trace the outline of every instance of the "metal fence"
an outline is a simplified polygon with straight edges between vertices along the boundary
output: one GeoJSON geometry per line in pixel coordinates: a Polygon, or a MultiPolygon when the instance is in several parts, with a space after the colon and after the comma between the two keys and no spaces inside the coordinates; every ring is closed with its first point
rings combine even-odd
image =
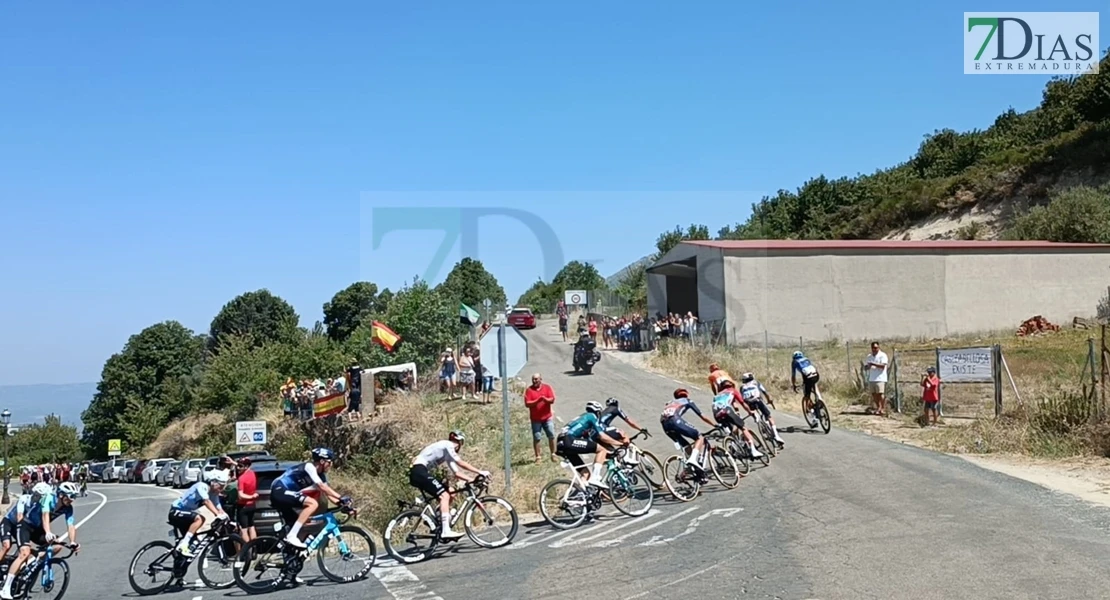
{"type": "Polygon", "coordinates": [[[587,291],[587,307],[589,312],[612,317],[622,317],[628,315],[630,311],[630,305],[629,301],[614,291],[605,289],[598,289],[587,291]]]}

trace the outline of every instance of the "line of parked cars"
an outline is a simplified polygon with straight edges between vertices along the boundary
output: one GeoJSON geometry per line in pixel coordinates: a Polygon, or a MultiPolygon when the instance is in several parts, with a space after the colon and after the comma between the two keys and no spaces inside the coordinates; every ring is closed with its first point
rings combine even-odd
{"type": "MultiPolygon", "coordinates": [[[[140,459],[114,458],[103,463],[96,463],[90,466],[90,478],[94,481],[113,483],[140,483],[177,488],[185,488],[200,480],[205,472],[218,468],[222,456],[212,456],[207,458],[196,458],[180,459],[174,458],[140,459]]],[[[263,460],[276,461],[277,459],[262,451],[243,451],[228,453],[229,457],[236,460],[249,455],[254,460],[263,460]]]]}

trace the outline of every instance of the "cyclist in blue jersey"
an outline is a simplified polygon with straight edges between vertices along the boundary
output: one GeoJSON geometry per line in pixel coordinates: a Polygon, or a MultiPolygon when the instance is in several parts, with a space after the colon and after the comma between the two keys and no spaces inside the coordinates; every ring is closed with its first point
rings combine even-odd
{"type": "Polygon", "coordinates": [[[767,406],[767,401],[771,400],[770,394],[760,382],[756,381],[752,373],[744,373],[741,378],[740,394],[743,401],[748,407],[759,411],[767,421],[774,435],[774,440],[781,449],[785,444],[778,432],[770,410],[767,406]]]}
{"type": "Polygon", "coordinates": [[[230,479],[227,470],[213,470],[205,474],[205,481],[196,482],[177,499],[172,503],[168,518],[169,523],[179,532],[185,532],[176,550],[184,557],[193,557],[190,545],[195,535],[204,523],[204,517],[198,512],[201,507],[206,507],[218,521],[229,518],[221,504],[219,497],[230,479]]]}
{"type": "Polygon", "coordinates": [[[326,474],[335,459],[335,454],[330,448],[315,448],[311,454],[312,460],[298,465],[289,469],[271,484],[271,506],[279,511],[283,521],[289,529],[285,539],[286,543],[298,548],[307,548],[306,544],[300,540],[299,535],[302,528],[314,514],[319,506],[319,500],[304,493],[318,491],[334,503],[346,505],[352,501],[349,497],[339,495],[327,482],[326,474]]]}
{"type": "Polygon", "coordinates": [[[39,501],[43,495],[53,493],[52,487],[47,484],[38,482],[27,494],[21,494],[0,523],[0,542],[2,542],[2,552],[0,558],[6,557],[11,547],[18,525],[33,505],[39,501]]]}
{"type": "Polygon", "coordinates": [[[568,460],[574,467],[582,473],[588,484],[601,488],[607,488],[602,472],[609,447],[626,446],[630,443],[627,438],[618,440],[605,433],[604,428],[599,418],[602,411],[602,405],[594,400],[586,403],[586,412],[565,426],[557,437],[556,454],[568,460]],[[595,453],[592,473],[587,473],[580,455],[595,453]]]}
{"type": "Polygon", "coordinates": [[[607,399],[605,407],[598,416],[603,432],[614,439],[621,439],[621,431],[611,425],[618,417],[625,421],[629,426],[641,433],[647,435],[648,431],[633,420],[620,408],[618,398],[611,397],[607,399]]]}
{"type": "MultiPolygon", "coordinates": [[[[802,407],[804,413],[811,413],[813,409],[811,394],[820,399],[820,393],[817,385],[820,379],[816,366],[800,351],[796,351],[793,355],[791,369],[791,380],[793,391],[798,392],[796,380],[798,374],[802,375],[803,393],[802,407]]],[[[811,416],[816,420],[816,415],[811,416]]]]}
{"type": "Polygon", "coordinates": [[[68,530],[67,533],[70,543],[76,545],[76,529],[74,519],[73,500],[80,492],[75,484],[63,481],[56,490],[42,495],[37,502],[33,502],[16,527],[16,540],[20,547],[17,555],[12,561],[0,595],[0,599],[12,600],[11,586],[16,574],[31,554],[31,545],[44,546],[54,543],[54,552],[60,552],[62,548],[57,542],[58,538],[51,530],[51,522],[64,514],[68,530]]]}
{"type": "Polygon", "coordinates": [[[666,405],[660,416],[661,424],[665,434],[677,444],[684,449],[690,445],[686,438],[693,440],[693,451],[686,456],[686,463],[700,470],[697,460],[704,446],[704,439],[700,432],[682,418],[686,411],[691,410],[700,418],[711,427],[716,427],[715,423],[707,418],[693,402],[689,400],[687,390],[680,388],[674,391],[673,400],[666,405]]]}

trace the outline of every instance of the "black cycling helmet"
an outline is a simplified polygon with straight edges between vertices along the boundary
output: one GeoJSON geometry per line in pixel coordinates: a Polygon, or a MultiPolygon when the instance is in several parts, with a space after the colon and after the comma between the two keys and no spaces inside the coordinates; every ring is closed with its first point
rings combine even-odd
{"type": "Polygon", "coordinates": [[[688,398],[688,391],[684,388],[679,388],[674,391],[673,395],[674,399],[688,398]]]}
{"type": "Polygon", "coordinates": [[[454,430],[449,433],[449,439],[450,441],[459,443],[460,445],[464,444],[466,437],[460,430],[454,430]]]}
{"type": "Polygon", "coordinates": [[[617,406],[619,405],[619,401],[616,397],[611,397],[607,399],[606,404],[608,406],[617,406]]]}
{"type": "Polygon", "coordinates": [[[313,449],[312,453],[312,457],[313,461],[334,460],[335,454],[331,449],[323,447],[313,449]]]}

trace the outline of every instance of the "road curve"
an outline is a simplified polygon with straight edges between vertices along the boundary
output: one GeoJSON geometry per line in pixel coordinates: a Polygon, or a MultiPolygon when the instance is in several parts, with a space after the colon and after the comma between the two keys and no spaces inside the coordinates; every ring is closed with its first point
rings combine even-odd
{"type": "MultiPolygon", "coordinates": [[[[788,448],[765,469],[755,470],[733,491],[711,484],[703,496],[689,504],[658,496],[654,512],[637,520],[615,515],[571,532],[556,532],[545,526],[524,527],[512,547],[489,551],[461,543],[442,556],[412,567],[379,566],[369,581],[336,586],[316,580],[315,566],[306,567],[307,586],[269,595],[275,598],[336,598],[397,600],[544,599],[599,595],[616,600],[689,598],[874,599],[1025,598],[1106,598],[1110,587],[1110,511],[983,468],[957,458],[834,428],[830,435],[804,433],[808,428],[789,415],[777,415],[781,425],[798,425],[796,432],[784,432],[788,448]]],[[[131,556],[145,541],[166,537],[165,513],[177,492],[139,485],[103,485],[77,504],[78,521],[97,511],[78,531],[85,550],[70,562],[74,579],[68,599],[133,597],[125,575],[131,556]]],[[[525,374],[539,370],[557,391],[556,413],[564,422],[578,415],[587,400],[616,396],[629,413],[656,434],[660,434],[657,415],[677,383],[606,357],[589,377],[570,374],[570,350],[549,322],[530,332],[530,360],[525,374]]],[[[164,596],[191,600],[244,596],[237,590],[190,589],[164,596]]],[[[644,444],[663,458],[675,451],[666,437],[657,435],[644,444]]]]}

